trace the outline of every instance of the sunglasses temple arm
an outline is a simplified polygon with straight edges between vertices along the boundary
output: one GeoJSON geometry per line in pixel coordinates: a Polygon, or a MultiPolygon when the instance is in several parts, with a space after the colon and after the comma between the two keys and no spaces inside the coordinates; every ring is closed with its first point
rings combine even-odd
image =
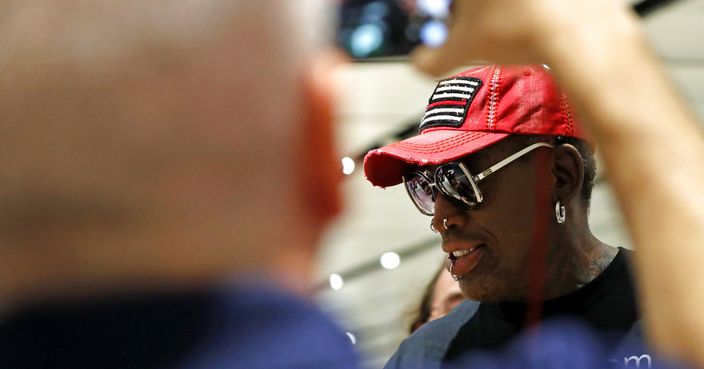
{"type": "Polygon", "coordinates": [[[488,176],[493,173],[531,151],[540,147],[546,147],[553,148],[554,146],[550,144],[543,142],[539,142],[526,147],[523,149],[504,159],[477,175],[473,177],[474,181],[478,182],[482,180],[488,176]]]}

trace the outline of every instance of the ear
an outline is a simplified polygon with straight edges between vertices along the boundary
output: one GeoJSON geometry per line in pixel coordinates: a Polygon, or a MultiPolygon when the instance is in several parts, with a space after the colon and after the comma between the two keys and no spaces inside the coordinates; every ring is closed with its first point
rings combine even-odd
{"type": "Polygon", "coordinates": [[[553,151],[553,163],[552,172],[555,177],[555,198],[564,204],[568,204],[580,194],[584,175],[584,167],[582,158],[579,152],[573,145],[567,144],[560,144],[555,147],[553,151]]]}
{"type": "Polygon", "coordinates": [[[305,76],[304,87],[305,100],[303,98],[304,109],[303,146],[300,151],[300,171],[302,180],[301,187],[301,197],[317,225],[321,226],[326,223],[341,211],[341,197],[339,191],[342,175],[340,160],[335,149],[333,124],[336,101],[336,91],[333,79],[333,70],[340,60],[335,56],[326,54],[315,59],[310,65],[310,72],[305,76]]]}

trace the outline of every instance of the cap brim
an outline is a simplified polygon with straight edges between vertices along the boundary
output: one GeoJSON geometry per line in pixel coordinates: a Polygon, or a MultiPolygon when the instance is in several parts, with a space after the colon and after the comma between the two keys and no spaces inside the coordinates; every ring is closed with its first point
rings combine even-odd
{"type": "Polygon", "coordinates": [[[494,133],[475,131],[441,130],[430,131],[371,151],[364,157],[364,171],[367,178],[373,185],[384,187],[396,185],[402,182],[402,175],[409,166],[421,166],[442,164],[466,156],[504,139],[510,135],[506,133],[494,133]]]}

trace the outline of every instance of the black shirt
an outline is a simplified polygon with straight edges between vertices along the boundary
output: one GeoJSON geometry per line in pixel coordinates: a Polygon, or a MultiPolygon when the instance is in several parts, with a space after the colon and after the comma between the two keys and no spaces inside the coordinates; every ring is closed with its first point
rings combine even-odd
{"type": "MultiPolygon", "coordinates": [[[[620,248],[615,258],[603,272],[588,284],[566,295],[543,302],[541,320],[565,317],[578,319],[595,330],[601,337],[604,344],[616,344],[627,335],[639,318],[639,314],[634,294],[634,287],[627,260],[631,251],[620,248]]],[[[524,330],[526,322],[526,314],[530,305],[523,303],[482,303],[471,318],[464,324],[450,344],[443,361],[449,362],[467,352],[475,350],[495,350],[503,347],[524,330]]]]}

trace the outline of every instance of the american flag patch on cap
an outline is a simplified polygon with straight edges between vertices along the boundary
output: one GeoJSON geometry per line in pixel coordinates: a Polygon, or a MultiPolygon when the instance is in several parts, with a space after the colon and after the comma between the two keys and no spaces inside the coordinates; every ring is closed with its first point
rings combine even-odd
{"type": "Polygon", "coordinates": [[[420,131],[427,128],[441,126],[460,127],[463,122],[470,104],[483,84],[480,79],[468,77],[453,77],[453,78],[441,81],[437,86],[429,100],[425,115],[421,120],[420,131]]]}

